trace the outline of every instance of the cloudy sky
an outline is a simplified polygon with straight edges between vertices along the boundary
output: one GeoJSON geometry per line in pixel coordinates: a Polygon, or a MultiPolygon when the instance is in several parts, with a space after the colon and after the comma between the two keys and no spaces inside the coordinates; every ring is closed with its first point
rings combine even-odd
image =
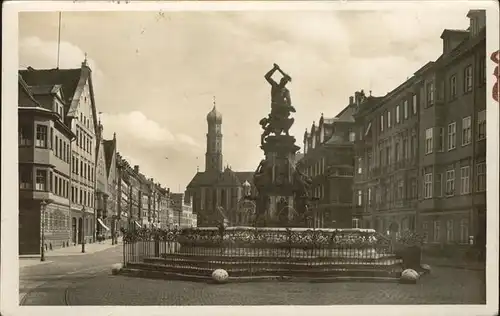
{"type": "MultiPolygon", "coordinates": [[[[239,171],[254,171],[262,155],[259,145],[261,131],[257,121],[268,114],[270,106],[270,89],[263,77],[275,61],[294,78],[290,88],[294,105],[297,109],[296,122],[291,131],[302,146],[303,131],[322,115],[335,116],[346,104],[355,90],[372,90],[373,95],[383,95],[397,86],[425,63],[438,57],[442,48],[440,35],[444,28],[463,29],[468,27],[467,8],[454,3],[443,13],[443,9],[431,10],[422,5],[419,10],[379,11],[354,11],[166,12],[64,12],[62,16],[60,58],[60,68],[79,68],[86,52],[93,72],[96,103],[104,125],[105,136],[110,138],[116,131],[119,151],[134,165],[139,164],[142,172],[174,190],[183,190],[195,173],[198,165],[203,172],[206,137],[206,115],[211,109],[215,95],[218,109],[223,115],[223,143],[224,163],[239,171]]],[[[19,67],[50,68],[56,67],[58,26],[58,13],[20,13],[19,20],[19,67]]]]}

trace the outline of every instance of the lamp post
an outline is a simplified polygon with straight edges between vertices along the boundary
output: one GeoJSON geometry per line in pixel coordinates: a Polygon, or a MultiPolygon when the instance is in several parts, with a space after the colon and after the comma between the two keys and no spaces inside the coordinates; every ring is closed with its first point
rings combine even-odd
{"type": "Polygon", "coordinates": [[[41,210],[41,254],[40,261],[45,261],[45,220],[46,206],[47,204],[45,200],[42,200],[40,204],[41,210]]]}
{"type": "Polygon", "coordinates": [[[85,227],[86,213],[85,206],[83,206],[82,209],[82,247],[81,252],[84,253],[85,253],[85,227]]]}

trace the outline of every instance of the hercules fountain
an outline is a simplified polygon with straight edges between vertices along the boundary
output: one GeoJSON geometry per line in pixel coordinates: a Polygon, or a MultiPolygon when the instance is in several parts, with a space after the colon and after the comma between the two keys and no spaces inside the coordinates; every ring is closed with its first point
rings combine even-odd
{"type": "MultiPolygon", "coordinates": [[[[316,278],[335,280],[401,280],[405,277],[404,269],[414,268],[419,262],[409,263],[396,256],[388,239],[372,229],[347,229],[306,228],[311,217],[308,208],[311,198],[308,193],[312,180],[301,171],[301,164],[296,162],[296,154],[299,149],[289,131],[294,122],[291,113],[297,112],[291,103],[290,93],[286,86],[292,78],[276,65],[264,76],[271,86],[271,112],[259,122],[262,127],[261,146],[265,157],[259,164],[254,174],[254,183],[258,195],[244,197],[256,202],[256,209],[253,227],[226,227],[223,222],[217,227],[184,228],[179,230],[143,229],[124,232],[124,267],[120,272],[130,275],[166,278],[177,278],[199,280],[235,281],[253,279],[316,278]],[[277,71],[283,76],[278,83],[271,78],[277,71]]],[[[417,280],[413,273],[407,279],[417,280]]]]}

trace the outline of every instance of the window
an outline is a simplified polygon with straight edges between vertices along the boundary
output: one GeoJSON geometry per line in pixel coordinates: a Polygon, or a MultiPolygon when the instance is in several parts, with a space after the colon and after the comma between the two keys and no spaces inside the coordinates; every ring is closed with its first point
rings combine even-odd
{"type": "Polygon", "coordinates": [[[384,115],[381,115],[380,118],[380,131],[383,131],[384,129],[384,115]]]}
{"type": "Polygon", "coordinates": [[[470,193],[470,167],[468,166],[466,166],[461,168],[461,194],[466,194],[470,193]]]}
{"type": "Polygon", "coordinates": [[[353,218],[352,221],[352,227],[355,228],[359,228],[359,219],[357,218],[353,218]]]}
{"type": "Polygon", "coordinates": [[[433,175],[432,173],[428,173],[424,175],[424,197],[425,199],[432,198],[432,185],[433,175]]]}
{"type": "Polygon", "coordinates": [[[399,200],[403,200],[404,198],[404,182],[403,180],[399,180],[398,182],[397,193],[397,199],[399,200]]]}
{"type": "Polygon", "coordinates": [[[486,163],[482,162],[477,164],[477,191],[481,192],[486,190],[486,163]]]}
{"type": "Polygon", "coordinates": [[[464,92],[466,93],[472,91],[473,85],[473,72],[472,65],[468,65],[464,70],[464,92]]]}
{"type": "Polygon", "coordinates": [[[447,221],[446,230],[447,242],[449,242],[449,243],[454,241],[454,224],[452,219],[451,219],[447,221]]]}
{"type": "Polygon", "coordinates": [[[404,119],[408,119],[408,114],[409,116],[408,109],[408,100],[405,100],[403,104],[403,113],[404,119]]]}
{"type": "Polygon", "coordinates": [[[429,154],[433,152],[433,128],[427,128],[425,134],[425,154],[429,154]]]}
{"type": "Polygon", "coordinates": [[[59,158],[62,159],[63,159],[63,144],[62,139],[59,139],[59,158]]]}
{"type": "Polygon", "coordinates": [[[445,143],[445,132],[443,127],[439,127],[441,128],[438,128],[437,151],[441,152],[444,151],[445,143]]]}
{"type": "Polygon", "coordinates": [[[413,114],[417,114],[417,108],[418,104],[417,103],[417,95],[415,94],[413,94],[412,99],[412,108],[413,114]]]}
{"type": "Polygon", "coordinates": [[[456,98],[457,93],[456,86],[456,75],[454,75],[450,77],[450,98],[452,99],[456,98]]]}
{"type": "Polygon", "coordinates": [[[395,156],[396,162],[398,162],[402,159],[401,158],[400,144],[398,141],[395,145],[395,156]]]}
{"type": "Polygon", "coordinates": [[[412,147],[411,152],[413,157],[417,156],[417,150],[418,146],[417,139],[416,135],[412,135],[411,138],[411,145],[412,147]]]}
{"type": "Polygon", "coordinates": [[[368,188],[368,204],[371,205],[372,205],[372,188],[368,188]]]}
{"type": "Polygon", "coordinates": [[[486,110],[484,110],[479,112],[478,113],[478,136],[478,140],[481,140],[486,138],[486,110]]]}
{"type": "Polygon", "coordinates": [[[357,193],[357,206],[362,206],[363,193],[362,190],[358,190],[357,193]]]}
{"type": "Polygon", "coordinates": [[[464,146],[470,144],[472,139],[471,119],[471,117],[469,116],[462,119],[462,146],[464,146]]]}
{"type": "Polygon", "coordinates": [[[400,123],[400,105],[397,105],[396,108],[396,122],[397,124],[400,123]]]}
{"type": "Polygon", "coordinates": [[[456,124],[455,122],[448,124],[448,150],[452,150],[456,148],[456,124]]]}
{"type": "Polygon", "coordinates": [[[57,195],[60,195],[58,194],[59,188],[59,183],[58,178],[55,174],[54,176],[54,189],[53,193],[57,195]]]}
{"type": "Polygon", "coordinates": [[[424,234],[424,242],[428,242],[428,223],[429,222],[426,221],[422,222],[422,230],[424,234]]]}
{"type": "Polygon", "coordinates": [[[47,171],[38,169],[36,172],[36,185],[35,189],[38,191],[46,191],[47,173],[47,171]]]}
{"type": "Polygon", "coordinates": [[[427,83],[426,87],[427,103],[427,107],[429,107],[433,105],[434,103],[434,82],[430,82],[428,83],[427,83]]]}
{"type": "Polygon", "coordinates": [[[386,148],[386,164],[389,165],[391,164],[391,148],[392,147],[388,146],[386,148]]]}
{"type": "Polygon", "coordinates": [[[442,197],[442,179],[442,175],[443,174],[440,173],[436,174],[436,196],[438,197],[442,197]]]}
{"type": "Polygon", "coordinates": [[[455,192],[455,170],[447,170],[446,173],[446,195],[449,196],[453,196],[455,192]]]}
{"type": "Polygon", "coordinates": [[[80,161],[80,175],[84,176],[82,175],[84,175],[84,170],[83,161],[80,161]]]}
{"type": "Polygon", "coordinates": [[[358,165],[357,172],[358,174],[362,174],[363,164],[363,160],[362,158],[358,158],[358,165]]]}
{"type": "Polygon", "coordinates": [[[19,185],[20,189],[32,189],[33,178],[32,177],[32,170],[31,166],[26,166],[23,165],[19,166],[19,185]]]}
{"type": "Polygon", "coordinates": [[[479,80],[478,85],[482,85],[486,83],[486,56],[484,56],[479,58],[479,66],[478,64],[479,72],[479,80]]]}
{"type": "Polygon", "coordinates": [[[461,219],[460,224],[460,242],[463,243],[467,244],[468,243],[469,233],[469,220],[467,219],[461,219]]]}
{"type": "MultiPolygon", "coordinates": [[[[355,136],[356,136],[354,132],[349,132],[349,140],[350,142],[354,142],[355,140],[355,136]]],[[[90,146],[89,147],[90,149],[90,146]]]]}
{"type": "Polygon", "coordinates": [[[47,126],[43,125],[37,125],[36,130],[36,147],[47,148],[47,130],[48,132],[47,126]]]}
{"type": "Polygon", "coordinates": [[[19,145],[22,146],[30,146],[32,145],[33,133],[33,129],[32,125],[28,124],[24,124],[22,125],[20,124],[18,129],[19,135],[19,145]]]}
{"type": "Polygon", "coordinates": [[[402,142],[403,146],[402,153],[402,157],[404,160],[408,158],[409,157],[408,154],[408,139],[405,137],[402,142]]]}
{"type": "Polygon", "coordinates": [[[441,221],[437,220],[433,222],[433,241],[435,242],[439,242],[440,240],[440,222],[441,221]]]}
{"type": "Polygon", "coordinates": [[[390,128],[391,126],[392,121],[391,120],[391,111],[388,111],[387,114],[387,127],[390,128]]]}
{"type": "Polygon", "coordinates": [[[410,178],[410,187],[411,191],[410,194],[412,199],[417,199],[418,197],[418,189],[417,180],[416,178],[412,178],[411,180],[410,178]]]}

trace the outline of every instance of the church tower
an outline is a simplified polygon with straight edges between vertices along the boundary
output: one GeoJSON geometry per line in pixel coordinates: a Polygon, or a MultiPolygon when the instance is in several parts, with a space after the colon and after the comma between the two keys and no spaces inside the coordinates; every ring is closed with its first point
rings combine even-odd
{"type": "Polygon", "coordinates": [[[215,97],[214,98],[214,102],[213,109],[208,113],[207,118],[208,129],[207,138],[205,169],[206,172],[222,172],[222,163],[223,159],[222,154],[222,135],[221,131],[222,121],[222,115],[216,110],[215,97]]]}

